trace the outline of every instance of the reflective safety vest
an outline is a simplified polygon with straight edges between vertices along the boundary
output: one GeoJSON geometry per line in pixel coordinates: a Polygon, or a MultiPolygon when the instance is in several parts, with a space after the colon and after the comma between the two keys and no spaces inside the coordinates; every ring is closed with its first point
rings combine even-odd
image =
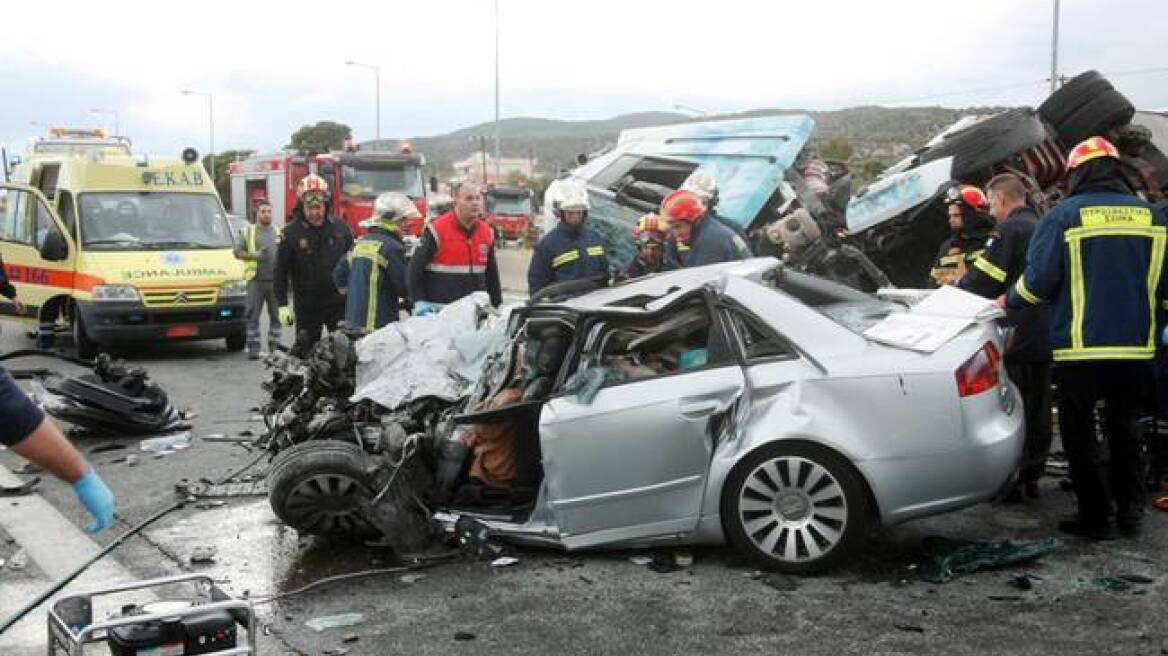
{"type": "Polygon", "coordinates": [[[1069,196],[1046,214],[1037,225],[1028,250],[1026,270],[1006,295],[1009,308],[1049,304],[1050,340],[1055,362],[1070,362],[1118,360],[1149,360],[1155,357],[1160,327],[1164,327],[1168,282],[1163,272],[1168,251],[1168,218],[1161,209],[1133,195],[1109,190],[1091,190],[1069,196]]]}
{"type": "Polygon", "coordinates": [[[469,236],[459,223],[453,210],[434,219],[427,228],[437,242],[437,251],[426,267],[428,271],[441,274],[466,274],[485,275],[493,244],[494,234],[486,222],[477,219],[469,236]]]}
{"type": "MultiPolygon", "coordinates": [[[[254,254],[258,252],[257,239],[257,224],[251,223],[244,231],[244,251],[250,254],[254,254]]],[[[244,260],[244,280],[250,280],[254,279],[258,271],[258,262],[255,260],[244,260]]],[[[278,240],[281,234],[279,229],[273,226],[278,240]]]]}

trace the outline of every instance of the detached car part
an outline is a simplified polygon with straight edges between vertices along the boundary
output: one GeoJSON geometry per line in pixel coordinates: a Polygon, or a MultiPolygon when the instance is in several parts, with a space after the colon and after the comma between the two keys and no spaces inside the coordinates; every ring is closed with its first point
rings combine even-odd
{"type": "Polygon", "coordinates": [[[46,384],[43,404],[47,412],[60,420],[97,433],[125,435],[139,435],[169,432],[190,427],[183,420],[180,412],[174,407],[165,391],[151,381],[144,368],[127,366],[124,362],[112,360],[107,354],[101,354],[94,360],[93,373],[70,377],[46,384]]]}

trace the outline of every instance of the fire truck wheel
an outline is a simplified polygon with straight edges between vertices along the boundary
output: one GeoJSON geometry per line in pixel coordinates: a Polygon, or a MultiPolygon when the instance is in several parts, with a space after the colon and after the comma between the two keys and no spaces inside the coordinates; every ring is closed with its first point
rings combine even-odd
{"type": "Polygon", "coordinates": [[[246,331],[241,329],[226,338],[226,344],[227,350],[234,352],[242,351],[246,345],[246,331]]]}

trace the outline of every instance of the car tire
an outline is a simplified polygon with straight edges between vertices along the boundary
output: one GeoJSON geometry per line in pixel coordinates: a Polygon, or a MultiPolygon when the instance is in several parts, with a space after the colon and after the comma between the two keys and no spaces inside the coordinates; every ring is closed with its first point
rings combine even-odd
{"type": "Polygon", "coordinates": [[[953,156],[952,174],[955,179],[972,184],[978,184],[988,179],[992,173],[992,168],[1015,154],[1029,149],[1041,143],[1047,136],[1045,127],[1031,108],[1018,108],[998,114],[950,135],[940,143],[920,155],[921,164],[953,156]]]}
{"type": "Polygon", "coordinates": [[[868,538],[873,526],[875,511],[867,486],[852,464],[836,452],[817,444],[800,441],[784,441],[766,444],[745,456],[730,472],[721,494],[721,518],[726,536],[731,545],[762,568],[794,574],[810,574],[830,569],[845,559],[868,538]]]}
{"type": "Polygon", "coordinates": [[[1114,89],[1110,82],[1097,71],[1089,70],[1070,79],[1047,98],[1038,108],[1038,114],[1054,128],[1066,122],[1068,118],[1091,100],[1101,93],[1114,89]]]}
{"type": "Polygon", "coordinates": [[[246,346],[246,330],[241,329],[225,338],[227,351],[238,352],[243,350],[246,346]]]}
{"type": "Polygon", "coordinates": [[[274,459],[267,478],[269,502],[274,513],[282,522],[302,533],[348,539],[361,539],[379,534],[369,521],[363,508],[373,496],[368,484],[369,478],[365,469],[366,455],[356,444],[334,440],[315,440],[295,445],[279,453],[274,459]]]}
{"type": "Polygon", "coordinates": [[[99,353],[99,345],[89,337],[87,329],[81,316],[74,310],[76,314],[73,320],[73,332],[74,342],[77,358],[85,360],[91,360],[97,357],[99,353]]]}
{"type": "Polygon", "coordinates": [[[1111,129],[1129,123],[1134,115],[1135,109],[1128,99],[1116,90],[1111,89],[1101,93],[1083,105],[1064,121],[1054,125],[1058,137],[1065,149],[1069,150],[1082,141],[1093,136],[1107,136],[1111,129]]]}

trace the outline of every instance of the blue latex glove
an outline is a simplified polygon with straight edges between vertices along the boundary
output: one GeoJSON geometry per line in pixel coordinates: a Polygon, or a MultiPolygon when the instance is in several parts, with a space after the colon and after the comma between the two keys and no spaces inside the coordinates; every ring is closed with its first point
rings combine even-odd
{"type": "Polygon", "coordinates": [[[1168,346],[1168,326],[1165,326],[1161,334],[1161,345],[1168,346]]]}
{"type": "Polygon", "coordinates": [[[441,306],[437,304],[425,301],[415,301],[412,316],[425,316],[437,314],[441,306]]]}
{"type": "Polygon", "coordinates": [[[115,499],[113,494],[94,470],[90,468],[84,476],[73,484],[73,488],[80,502],[95,519],[84,528],[87,533],[95,533],[107,527],[113,522],[115,510],[115,499]]]}

